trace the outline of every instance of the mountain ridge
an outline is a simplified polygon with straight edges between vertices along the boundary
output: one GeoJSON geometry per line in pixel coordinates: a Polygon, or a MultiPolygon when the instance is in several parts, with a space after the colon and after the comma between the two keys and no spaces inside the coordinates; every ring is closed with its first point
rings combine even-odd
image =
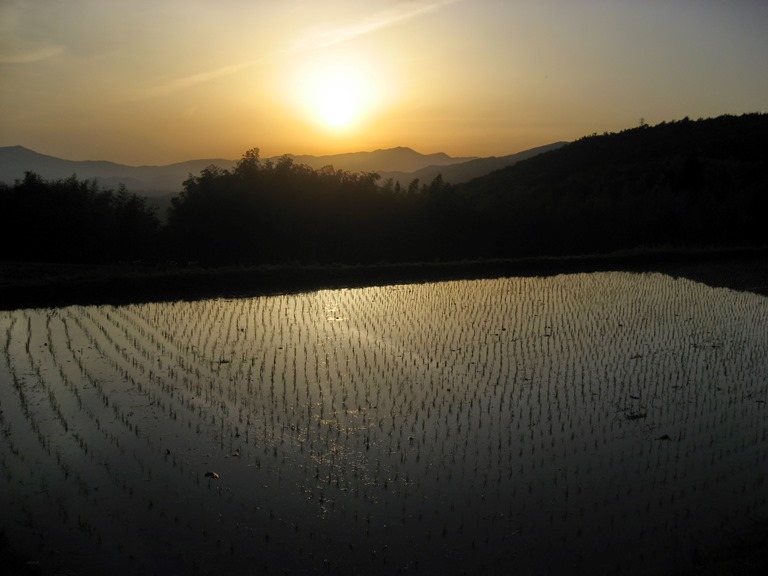
{"type": "Polygon", "coordinates": [[[409,147],[398,146],[393,148],[378,149],[368,152],[356,152],[317,156],[309,155],[286,155],[298,163],[305,164],[316,169],[329,165],[346,170],[354,171],[383,172],[412,172],[430,165],[450,165],[476,159],[476,157],[452,157],[442,152],[427,154],[419,153],[409,147]]]}
{"type": "MultiPolygon", "coordinates": [[[[61,179],[75,175],[80,179],[95,179],[100,186],[112,189],[124,184],[129,191],[154,196],[180,192],[186,179],[211,165],[226,169],[232,169],[238,161],[218,158],[189,160],[165,165],[127,165],[104,160],[68,160],[37,152],[20,145],[0,147],[0,181],[10,185],[16,180],[22,179],[28,170],[46,179],[61,179]]],[[[378,172],[384,179],[395,176],[403,185],[415,178],[432,179],[439,171],[462,173],[456,167],[473,161],[477,173],[477,166],[483,166],[477,176],[506,165],[496,166],[500,159],[508,159],[514,163],[514,157],[531,152],[527,151],[499,158],[453,157],[443,152],[423,154],[408,147],[400,146],[392,148],[320,156],[285,154],[297,164],[305,164],[315,169],[331,165],[336,169],[355,172],[378,172]]],[[[448,175],[446,181],[465,181],[448,175]]],[[[266,161],[277,161],[280,157],[262,159],[266,161]]]]}
{"type": "Polygon", "coordinates": [[[567,142],[561,141],[525,150],[514,154],[497,157],[496,156],[475,158],[463,162],[440,165],[433,164],[412,172],[402,172],[398,171],[386,172],[380,172],[383,180],[390,178],[395,182],[399,182],[401,186],[405,186],[417,178],[423,183],[432,181],[438,174],[442,176],[444,182],[452,184],[460,184],[502,168],[510,166],[518,162],[542,153],[563,147],[567,142]]]}
{"type": "Polygon", "coordinates": [[[0,261],[49,262],[193,262],[212,267],[235,265],[319,265],[463,261],[486,259],[535,258],[642,252],[649,250],[764,249],[768,244],[768,113],[694,120],[687,118],[586,137],[461,184],[451,184],[440,178],[398,189],[390,180],[378,181],[368,173],[310,169],[295,163],[246,162],[235,169],[205,172],[191,179],[185,191],[177,195],[162,223],[146,200],[98,191],[76,179],[50,181],[28,177],[0,193],[0,261]]]}

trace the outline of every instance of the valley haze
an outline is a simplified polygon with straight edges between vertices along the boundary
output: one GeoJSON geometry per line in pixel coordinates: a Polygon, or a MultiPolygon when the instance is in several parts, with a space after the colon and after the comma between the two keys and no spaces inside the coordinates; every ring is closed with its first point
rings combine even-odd
{"type": "MultiPolygon", "coordinates": [[[[180,192],[184,181],[189,177],[212,165],[225,169],[231,169],[237,164],[236,160],[216,158],[191,160],[165,165],[132,166],[106,161],[83,161],[67,160],[43,154],[18,145],[0,148],[0,182],[10,184],[23,178],[26,171],[31,171],[46,179],[68,178],[74,175],[81,179],[95,179],[102,188],[116,188],[123,184],[129,191],[149,195],[160,195],[180,192]]],[[[448,183],[460,183],[534,155],[564,145],[559,142],[500,157],[452,157],[444,153],[421,154],[408,147],[400,147],[370,151],[318,156],[286,154],[295,162],[318,170],[329,165],[336,169],[357,172],[377,172],[384,180],[391,178],[406,187],[415,177],[428,182],[440,173],[448,183]]],[[[283,156],[263,159],[278,161],[283,156]]]]}

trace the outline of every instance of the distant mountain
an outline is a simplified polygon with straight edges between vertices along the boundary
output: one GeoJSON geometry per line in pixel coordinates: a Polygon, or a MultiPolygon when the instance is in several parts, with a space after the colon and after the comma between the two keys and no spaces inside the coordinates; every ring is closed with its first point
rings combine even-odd
{"type": "Polygon", "coordinates": [[[545,152],[565,146],[566,142],[558,142],[500,157],[494,157],[476,158],[461,162],[441,165],[433,164],[417,170],[408,172],[393,171],[389,172],[380,172],[383,180],[391,178],[405,187],[417,177],[421,183],[430,183],[439,173],[442,177],[444,182],[454,184],[462,183],[512,165],[518,162],[545,152]]]}
{"type": "MultiPolygon", "coordinates": [[[[0,181],[9,184],[24,178],[24,172],[31,171],[48,180],[68,177],[75,175],[80,179],[94,179],[104,188],[115,189],[122,183],[129,191],[151,196],[161,196],[181,192],[184,181],[191,175],[197,175],[205,168],[213,164],[225,169],[232,169],[238,161],[225,159],[202,159],[157,166],[130,166],[107,161],[73,161],[42,154],[21,146],[0,147],[0,181]]],[[[316,169],[331,165],[336,169],[354,172],[378,172],[385,179],[391,177],[405,186],[417,177],[423,182],[429,182],[440,172],[446,182],[460,183],[510,165],[518,161],[545,151],[559,147],[563,143],[557,143],[502,157],[479,158],[475,157],[452,157],[444,153],[422,154],[406,146],[372,151],[319,156],[307,155],[287,155],[297,164],[304,164],[316,169]]],[[[277,161],[279,157],[264,159],[277,161]]]]}
{"type": "Polygon", "coordinates": [[[419,153],[408,147],[398,147],[387,149],[380,149],[370,152],[360,152],[321,156],[301,155],[287,155],[299,164],[304,164],[316,169],[331,165],[337,169],[356,172],[404,172],[408,173],[431,166],[446,166],[465,162],[477,157],[452,157],[444,153],[424,154],[419,153]]]}
{"type": "Polygon", "coordinates": [[[0,181],[11,184],[18,179],[22,179],[25,171],[33,171],[45,179],[68,178],[74,174],[80,179],[94,179],[104,188],[114,188],[123,183],[130,192],[158,195],[181,191],[183,182],[191,174],[196,175],[204,168],[213,164],[225,168],[231,168],[236,163],[232,160],[218,159],[208,159],[194,160],[162,166],[131,166],[105,161],[71,161],[38,153],[21,146],[0,147],[0,181]]]}
{"type": "MultiPolygon", "coordinates": [[[[223,172],[196,180],[195,193],[178,197],[164,223],[156,223],[144,209],[162,198],[128,203],[105,194],[90,194],[79,185],[83,176],[98,175],[101,179],[157,176],[169,167],[126,167],[107,162],[67,162],[18,147],[0,149],[0,168],[36,170],[47,180],[77,173],[81,179],[74,182],[23,180],[0,193],[0,261],[81,262],[167,259],[216,266],[228,264],[360,264],[567,256],[628,251],[768,247],[768,114],[757,113],[693,121],[686,119],[585,137],[565,145],[553,145],[502,158],[478,159],[439,166],[428,163],[406,175],[423,177],[413,193],[379,185],[371,178],[332,171],[310,172],[300,162],[349,170],[455,160],[445,155],[422,155],[404,148],[322,157],[295,157],[294,165],[282,166],[265,162],[237,173],[223,172]],[[459,184],[447,183],[508,162],[513,164],[459,184]],[[445,179],[429,179],[437,168],[445,179]],[[136,242],[125,236],[134,227],[136,242]]],[[[212,161],[171,165],[184,177],[212,161]]]]}

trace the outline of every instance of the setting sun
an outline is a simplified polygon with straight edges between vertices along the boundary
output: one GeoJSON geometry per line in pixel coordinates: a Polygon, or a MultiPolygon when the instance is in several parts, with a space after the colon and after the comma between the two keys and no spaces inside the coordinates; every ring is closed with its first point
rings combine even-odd
{"type": "Polygon", "coordinates": [[[381,91],[375,88],[376,80],[363,62],[340,59],[336,61],[316,61],[308,62],[297,71],[292,88],[294,104],[308,121],[324,129],[336,132],[349,132],[358,129],[375,111],[381,100],[381,91]]]}
{"type": "Polygon", "coordinates": [[[366,100],[363,83],[359,74],[351,70],[340,68],[331,68],[320,71],[310,81],[310,90],[307,96],[309,103],[318,119],[330,128],[339,129],[349,128],[353,125],[365,108],[366,100]]]}
{"type": "Polygon", "coordinates": [[[311,2],[302,1],[213,3],[205,0],[166,0],[162,2],[110,2],[83,0],[77,3],[0,1],[0,146],[24,145],[53,156],[81,160],[101,159],[136,165],[174,163],[193,158],[238,158],[242,151],[257,145],[264,156],[355,152],[400,146],[461,156],[504,156],[538,146],[626,128],[642,117],[650,124],[687,116],[694,118],[764,111],[768,97],[764,55],[768,52],[768,2],[605,2],[597,0],[526,2],[446,0],[311,2]]]}

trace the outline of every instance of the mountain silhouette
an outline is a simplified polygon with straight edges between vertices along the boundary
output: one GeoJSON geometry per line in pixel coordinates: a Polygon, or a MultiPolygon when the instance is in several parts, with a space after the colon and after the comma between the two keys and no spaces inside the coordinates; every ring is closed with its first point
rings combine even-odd
{"type": "MultiPolygon", "coordinates": [[[[232,169],[213,167],[185,180],[182,191],[170,200],[165,220],[147,200],[133,193],[100,191],[96,182],[67,177],[49,182],[30,171],[21,181],[0,188],[0,261],[83,262],[173,261],[215,266],[231,265],[364,264],[592,255],[628,251],[768,247],[765,222],[768,218],[768,114],[751,114],[694,121],[687,119],[592,136],[537,154],[469,181],[454,185],[442,177],[396,186],[367,171],[315,170],[288,157],[263,162],[254,151],[248,151],[232,169]]],[[[120,166],[109,162],[71,163],[16,147],[0,151],[22,163],[37,158],[40,171],[62,169],[88,175],[95,168],[106,178],[115,176],[120,166]]],[[[429,157],[404,148],[358,154],[315,157],[316,164],[354,160],[358,168],[378,154],[429,162],[429,157]]],[[[500,159],[479,159],[439,167],[440,171],[484,169],[498,161],[515,161],[513,156],[500,159]]],[[[189,171],[190,162],[173,165],[189,171]]],[[[150,172],[162,167],[135,167],[150,172]]]]}
{"type": "Polygon", "coordinates": [[[765,221],[768,216],[768,114],[727,115],[694,121],[689,118],[600,135],[593,135],[454,187],[446,213],[452,213],[455,226],[467,221],[469,233],[463,244],[469,255],[503,256],[599,253],[650,246],[767,246],[765,221]]]}
{"type": "Polygon", "coordinates": [[[406,186],[417,177],[421,182],[431,182],[439,173],[445,183],[456,184],[463,183],[497,170],[513,165],[518,162],[545,152],[565,146],[566,142],[558,142],[537,147],[514,154],[498,157],[476,158],[460,162],[448,164],[433,164],[411,172],[401,172],[397,171],[387,172],[380,172],[383,180],[391,178],[402,186],[406,186]]]}
{"type": "Polygon", "coordinates": [[[124,184],[129,191],[152,195],[162,195],[171,192],[179,192],[183,181],[191,174],[196,174],[206,167],[214,164],[223,168],[230,168],[235,165],[235,161],[223,159],[201,159],[160,166],[130,166],[107,161],[73,161],[42,154],[21,146],[0,147],[0,181],[10,184],[23,178],[26,171],[31,171],[46,179],[68,178],[74,174],[80,179],[95,179],[100,186],[107,188],[116,188],[120,184],[124,184]]]}
{"type": "Polygon", "coordinates": [[[338,169],[356,172],[376,172],[380,173],[396,171],[410,173],[431,166],[446,166],[465,162],[476,157],[452,157],[444,153],[422,154],[407,147],[396,147],[388,149],[380,149],[370,152],[360,152],[321,156],[301,155],[287,155],[298,164],[304,164],[316,169],[331,165],[338,169]]]}
{"type": "MultiPolygon", "coordinates": [[[[130,191],[149,196],[163,196],[180,192],[184,181],[191,175],[198,175],[204,168],[214,165],[224,169],[232,169],[238,161],[226,159],[200,159],[166,165],[150,166],[132,166],[106,161],[73,161],[42,154],[21,146],[0,147],[0,181],[11,185],[14,181],[23,179],[25,172],[30,171],[50,180],[70,177],[74,174],[80,179],[96,180],[99,185],[108,189],[115,189],[122,184],[130,191]]],[[[461,182],[511,164],[521,159],[560,145],[559,143],[499,158],[452,157],[444,153],[422,154],[407,147],[398,147],[371,151],[318,156],[310,155],[285,155],[298,164],[307,165],[316,170],[330,165],[339,170],[354,172],[377,172],[384,178],[393,177],[404,185],[416,178],[426,182],[441,172],[448,182],[461,182]]],[[[277,163],[280,157],[264,158],[277,163]]]]}

